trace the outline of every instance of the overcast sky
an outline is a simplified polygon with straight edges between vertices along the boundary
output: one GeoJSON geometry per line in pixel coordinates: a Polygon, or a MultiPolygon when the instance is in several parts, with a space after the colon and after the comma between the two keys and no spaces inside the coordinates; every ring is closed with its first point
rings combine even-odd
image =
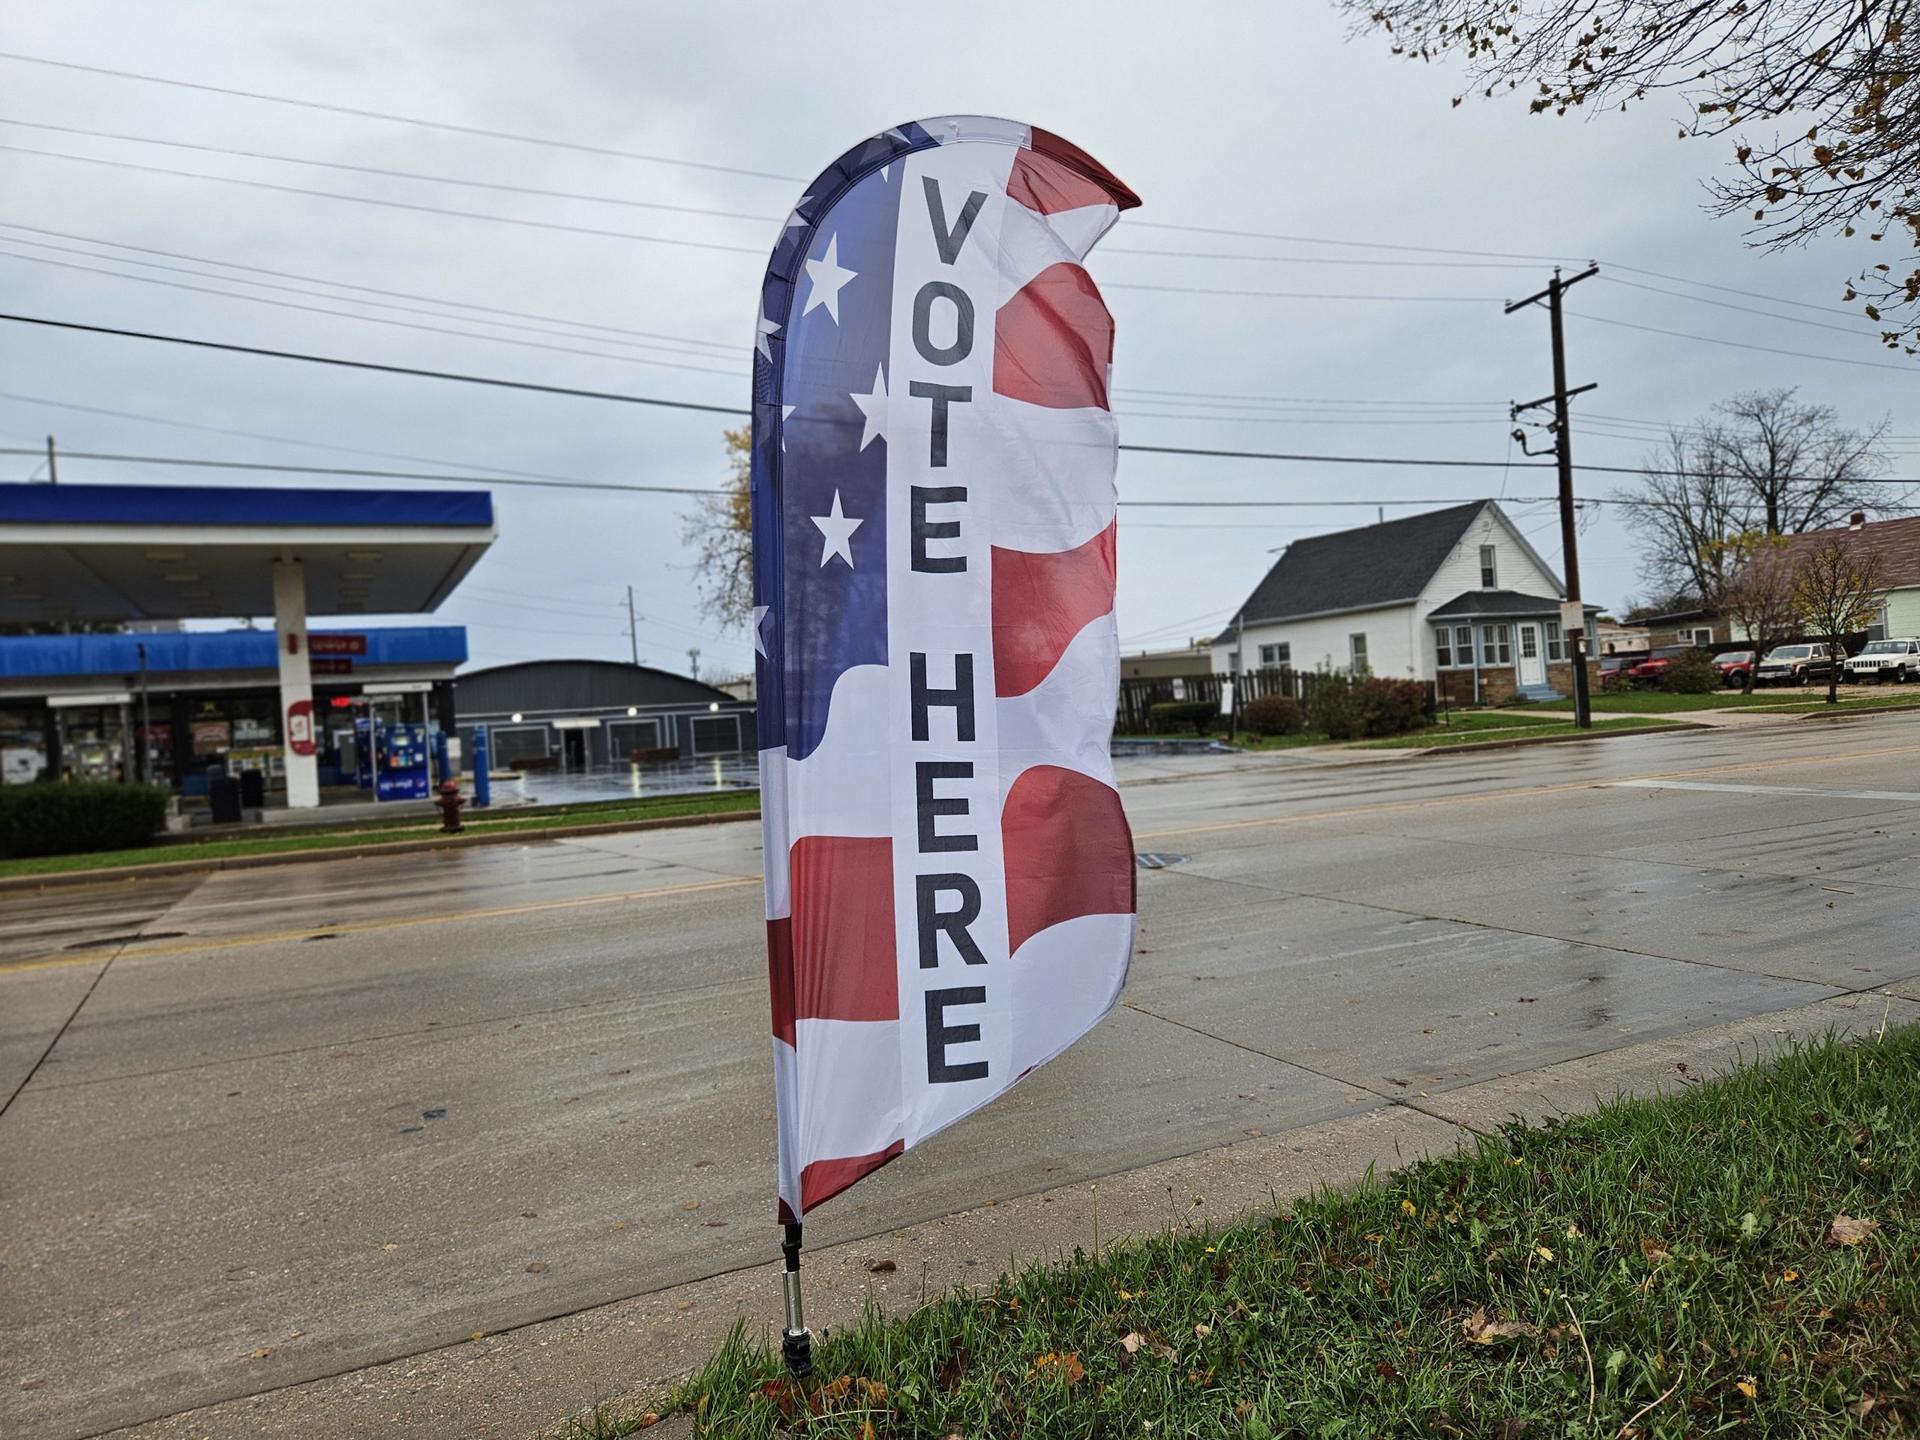
{"type": "MultiPolygon", "coordinates": [[[[8,310],[238,342],[725,405],[745,402],[756,287],[767,248],[805,180],[862,137],[906,120],[957,112],[995,113],[1053,129],[1097,156],[1143,196],[1091,261],[1117,322],[1116,397],[1124,442],[1517,462],[1504,406],[1551,390],[1545,313],[1503,316],[1500,304],[1544,285],[1550,255],[1603,266],[1569,301],[1570,379],[1601,386],[1578,401],[1578,460],[1632,465],[1659,432],[1741,389],[1792,384],[1859,425],[1892,415],[1899,474],[1920,471],[1912,372],[1837,304],[1842,279],[1871,256],[1859,241],[1770,256],[1743,249],[1739,226],[1703,215],[1701,183],[1726,157],[1717,141],[1678,142],[1671,104],[1577,120],[1529,116],[1518,98],[1450,105],[1460,73],[1396,60],[1380,37],[1351,38],[1331,3],[838,5],[445,3],[64,3],[8,7],[4,46],[33,56],[660,156],[680,164],[603,156],[0,59],[0,119],[706,210],[744,218],[526,195],[0,124],[0,221],[0,250],[0,298],[8,310]],[[28,155],[26,148],[602,231],[589,235],[28,155]],[[1628,329],[1629,324],[1849,361],[1801,358],[1628,329]],[[525,312],[517,331],[439,301],[525,312]],[[1170,225],[1303,237],[1287,241],[1155,227],[1170,225]],[[1629,266],[1748,293],[1707,290],[1627,271],[1629,266]]],[[[722,479],[721,417],[498,391],[9,326],[0,338],[0,443],[145,453],[705,486],[722,479]]],[[[627,655],[625,587],[634,586],[643,661],[683,670],[696,646],[703,674],[743,671],[751,649],[698,613],[681,536],[681,498],[497,487],[501,540],[441,614],[469,627],[473,660],[627,655]]],[[[1118,622],[1128,650],[1176,643],[1219,627],[1289,540],[1373,520],[1373,508],[1123,510],[1118,622]]],[[[1559,566],[1550,472],[1321,465],[1124,455],[1122,500],[1390,501],[1389,515],[1480,495],[1502,496],[1537,548],[1559,566]]],[[[1638,591],[1634,551],[1618,511],[1589,512],[1581,549],[1587,598],[1616,607],[1638,591]]],[[[61,480],[188,479],[188,475],[73,461],[61,480]]],[[[1604,496],[1628,477],[1586,473],[1579,492],[1604,496]]],[[[0,475],[25,479],[33,464],[10,456],[0,475]]]]}

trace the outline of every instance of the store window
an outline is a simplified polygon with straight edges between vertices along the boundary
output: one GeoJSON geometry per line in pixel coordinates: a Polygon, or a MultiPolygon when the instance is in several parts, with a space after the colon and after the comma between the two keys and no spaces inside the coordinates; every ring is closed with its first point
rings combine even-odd
{"type": "Polygon", "coordinates": [[[693,753],[697,756],[734,753],[742,749],[738,718],[735,714],[696,716],[692,725],[693,753]]]}
{"type": "Polygon", "coordinates": [[[46,766],[46,730],[42,715],[37,711],[0,709],[0,783],[11,784],[32,783],[40,778],[46,766]]]}

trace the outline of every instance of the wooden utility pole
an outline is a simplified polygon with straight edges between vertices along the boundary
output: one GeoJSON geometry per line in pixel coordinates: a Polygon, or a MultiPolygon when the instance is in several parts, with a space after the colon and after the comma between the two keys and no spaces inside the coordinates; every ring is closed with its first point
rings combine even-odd
{"type": "MultiPolygon", "coordinates": [[[[1521,412],[1551,404],[1554,411],[1553,428],[1557,466],[1563,561],[1567,601],[1571,606],[1581,603],[1582,595],[1577,548],[1577,524],[1573,486],[1569,401],[1574,396],[1597,388],[1597,382],[1569,389],[1567,384],[1562,300],[1567,288],[1598,273],[1598,265],[1590,265],[1586,270],[1564,281],[1557,266],[1547,289],[1505,306],[1505,314],[1545,302],[1549,311],[1554,390],[1550,395],[1512,407],[1514,420],[1521,412]]],[[[1584,611],[1579,627],[1561,625],[1572,668],[1576,728],[1591,728],[1590,698],[1586,662],[1584,611]]],[[[1539,453],[1527,449],[1524,431],[1514,431],[1525,454],[1539,453]]]]}
{"type": "Polygon", "coordinates": [[[636,667],[639,665],[637,643],[637,623],[634,607],[633,587],[628,584],[626,592],[632,662],[636,667]]]}
{"type": "Polygon", "coordinates": [[[49,483],[58,485],[55,437],[50,434],[47,438],[47,462],[49,473],[49,483]]]}

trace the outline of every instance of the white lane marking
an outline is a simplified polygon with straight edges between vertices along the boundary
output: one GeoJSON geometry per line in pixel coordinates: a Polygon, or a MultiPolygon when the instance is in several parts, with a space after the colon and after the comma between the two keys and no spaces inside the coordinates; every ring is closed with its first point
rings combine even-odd
{"type": "Polygon", "coordinates": [[[1920,803],[1920,791],[1854,790],[1809,786],[1749,784],[1655,779],[1635,779],[1602,783],[1604,788],[1644,788],[1791,796],[1803,796],[1920,803]]]}

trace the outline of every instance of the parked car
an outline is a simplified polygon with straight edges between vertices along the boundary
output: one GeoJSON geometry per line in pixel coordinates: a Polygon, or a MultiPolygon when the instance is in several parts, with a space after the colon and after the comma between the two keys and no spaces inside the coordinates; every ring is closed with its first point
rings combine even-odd
{"type": "Polygon", "coordinates": [[[1733,688],[1743,688],[1749,685],[1753,667],[1754,653],[1750,650],[1722,652],[1714,656],[1713,663],[1719,671],[1723,685],[1733,688]]]}
{"type": "Polygon", "coordinates": [[[1629,656],[1609,655],[1600,658],[1598,662],[1599,679],[1602,685],[1624,675],[1636,661],[1636,657],[1629,656]]]}
{"type": "Polygon", "coordinates": [[[1786,684],[1806,686],[1816,679],[1825,680],[1832,672],[1832,664],[1826,645],[1804,644],[1778,645],[1763,657],[1755,674],[1755,685],[1786,684]]]}
{"type": "Polygon", "coordinates": [[[1657,683],[1661,674],[1675,661],[1696,652],[1696,647],[1684,645],[1659,648],[1626,670],[1627,677],[1636,684],[1649,685],[1657,683]]]}
{"type": "Polygon", "coordinates": [[[1842,678],[1851,681],[1890,680],[1903,683],[1911,679],[1920,680],[1920,638],[1909,637],[1871,641],[1861,652],[1843,663],[1842,678]]]}

